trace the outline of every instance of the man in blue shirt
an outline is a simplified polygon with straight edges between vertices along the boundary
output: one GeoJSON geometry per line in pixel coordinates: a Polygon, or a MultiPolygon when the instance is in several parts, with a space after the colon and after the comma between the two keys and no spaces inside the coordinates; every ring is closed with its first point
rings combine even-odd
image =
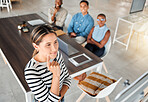
{"type": "Polygon", "coordinates": [[[71,37],[75,39],[77,43],[78,42],[80,44],[81,44],[85,42],[90,31],[94,25],[94,21],[92,17],[90,16],[88,12],[89,6],[89,5],[88,1],[82,0],[80,3],[80,8],[81,12],[74,15],[69,25],[68,29],[68,33],[70,36],[71,37]]]}

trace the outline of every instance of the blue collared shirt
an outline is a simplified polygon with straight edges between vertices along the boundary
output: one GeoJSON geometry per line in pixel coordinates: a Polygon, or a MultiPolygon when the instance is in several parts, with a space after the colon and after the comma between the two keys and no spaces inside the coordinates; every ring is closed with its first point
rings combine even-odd
{"type": "Polygon", "coordinates": [[[69,33],[73,32],[77,34],[77,36],[82,36],[86,38],[87,38],[87,37],[91,30],[94,25],[94,21],[92,17],[88,14],[84,16],[83,17],[82,13],[78,13],[74,15],[68,27],[68,33],[69,33]]]}

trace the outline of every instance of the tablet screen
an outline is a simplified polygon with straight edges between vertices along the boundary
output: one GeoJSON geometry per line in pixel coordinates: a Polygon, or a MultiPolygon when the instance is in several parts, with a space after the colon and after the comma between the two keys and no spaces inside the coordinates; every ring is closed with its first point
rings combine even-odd
{"type": "Polygon", "coordinates": [[[83,55],[81,55],[75,58],[73,58],[77,63],[81,63],[85,61],[90,60],[88,58],[83,55]]]}
{"type": "Polygon", "coordinates": [[[84,53],[79,55],[78,55],[71,58],[69,58],[69,61],[76,66],[78,66],[82,65],[91,61],[92,59],[85,54],[84,53]]]}

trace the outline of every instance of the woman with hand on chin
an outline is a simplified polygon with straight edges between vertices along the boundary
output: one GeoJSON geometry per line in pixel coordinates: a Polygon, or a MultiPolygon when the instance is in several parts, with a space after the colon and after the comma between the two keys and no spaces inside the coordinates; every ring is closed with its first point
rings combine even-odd
{"type": "Polygon", "coordinates": [[[29,86],[35,97],[35,100],[38,102],[64,102],[64,96],[66,92],[70,86],[71,82],[71,78],[70,77],[67,69],[64,63],[64,60],[62,56],[59,52],[58,50],[59,46],[57,39],[57,37],[55,33],[51,31],[51,30],[48,26],[44,25],[43,25],[36,27],[32,32],[31,36],[31,40],[34,48],[35,48],[32,59],[30,60],[26,66],[25,71],[25,78],[29,86]]]}

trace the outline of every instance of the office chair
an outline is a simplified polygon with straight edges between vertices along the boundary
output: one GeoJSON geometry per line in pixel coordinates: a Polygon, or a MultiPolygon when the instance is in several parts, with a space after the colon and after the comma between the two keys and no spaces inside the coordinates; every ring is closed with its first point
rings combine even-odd
{"type": "Polygon", "coordinates": [[[146,0],[145,5],[145,10],[148,6],[148,0],[146,0]]]}
{"type": "MultiPolygon", "coordinates": [[[[106,45],[105,44],[105,49],[104,54],[99,58],[103,59],[107,56],[110,50],[111,46],[111,35],[110,37],[106,45]]],[[[106,73],[108,73],[107,69],[103,61],[103,67],[106,73]]],[[[87,42],[82,43],[84,44],[81,44],[84,48],[87,43],[87,42]]]]}
{"type": "Polygon", "coordinates": [[[140,36],[139,38],[140,35],[143,36],[143,43],[144,41],[144,36],[146,36],[148,31],[147,26],[148,28],[148,21],[146,22],[145,23],[140,25],[140,24],[135,27],[133,31],[133,34],[131,35],[136,34],[137,34],[137,48],[139,48],[139,42],[140,36]]]}
{"type": "MultiPolygon", "coordinates": [[[[94,98],[98,99],[97,100],[97,102],[99,102],[99,98],[104,98],[105,97],[107,102],[110,102],[110,100],[108,96],[115,88],[117,84],[122,78],[119,79],[119,80],[105,88],[98,93],[100,94],[98,94],[94,97],[90,95],[84,91],[80,88],[83,92],[80,96],[76,102],[80,102],[82,99],[86,94],[91,97],[94,98]]],[[[108,41],[106,46],[105,47],[105,51],[104,54],[100,57],[103,59],[107,56],[110,50],[111,46],[111,36],[108,41]]],[[[108,72],[104,63],[103,61],[103,67],[106,73],[108,73],[108,72]]],[[[98,70],[96,71],[99,73],[102,71],[98,70]]]]}
{"type": "Polygon", "coordinates": [[[66,19],[64,23],[63,31],[67,33],[67,29],[72,18],[72,17],[68,12],[66,19]]]}
{"type": "MultiPolygon", "coordinates": [[[[105,47],[105,49],[104,54],[99,58],[103,59],[107,56],[110,50],[111,46],[111,35],[105,47]]],[[[103,61],[103,67],[106,73],[108,73],[107,69],[103,61]]]]}
{"type": "MultiPolygon", "coordinates": [[[[84,97],[86,94],[90,97],[92,98],[96,98],[96,102],[99,102],[99,98],[105,98],[107,102],[110,102],[110,100],[108,96],[109,95],[111,94],[119,82],[122,78],[119,79],[115,82],[108,86],[102,90],[95,96],[93,96],[87,92],[86,92],[82,89],[81,89],[83,87],[80,88],[81,87],[78,87],[82,90],[83,92],[77,100],[76,102],[80,102],[84,97]]],[[[89,76],[88,75],[88,77],[89,77],[89,76]]],[[[78,85],[79,86],[79,83],[78,85]]]]}
{"type": "Polygon", "coordinates": [[[6,7],[7,7],[7,10],[9,13],[10,9],[12,9],[11,1],[9,0],[0,0],[0,6],[1,8],[6,7]],[[10,8],[9,9],[9,7],[10,7],[10,8]]]}

